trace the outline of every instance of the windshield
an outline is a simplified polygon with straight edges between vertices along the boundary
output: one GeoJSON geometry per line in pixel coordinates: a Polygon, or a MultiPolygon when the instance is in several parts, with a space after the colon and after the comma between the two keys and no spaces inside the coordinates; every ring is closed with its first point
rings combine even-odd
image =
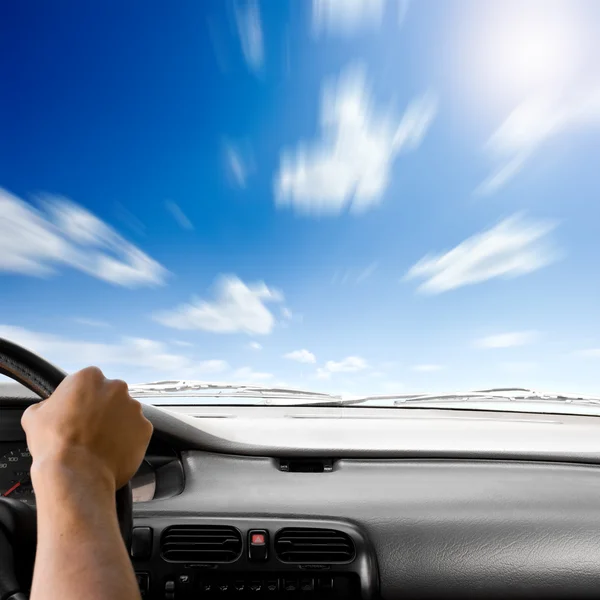
{"type": "MultiPolygon", "coordinates": [[[[180,1],[173,4],[72,2],[39,4],[13,2],[4,9],[4,59],[0,132],[0,335],[33,350],[69,371],[97,363],[109,377],[124,378],[140,398],[154,403],[314,403],[404,407],[451,400],[482,410],[525,403],[531,411],[543,410],[542,402],[600,395],[600,201],[600,3],[590,0],[446,0],[180,1]],[[515,392],[479,394],[480,390],[528,389],[526,399],[515,392]]],[[[589,398],[586,411],[600,412],[589,398]]]]}

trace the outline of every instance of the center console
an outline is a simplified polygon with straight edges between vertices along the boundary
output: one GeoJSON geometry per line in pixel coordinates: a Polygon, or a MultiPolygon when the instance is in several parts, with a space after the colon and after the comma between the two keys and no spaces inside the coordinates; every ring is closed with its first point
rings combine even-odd
{"type": "Polygon", "coordinates": [[[144,600],[181,600],[196,598],[307,598],[328,600],[341,599],[367,600],[376,596],[378,581],[376,558],[364,534],[351,524],[343,521],[264,518],[260,520],[204,517],[158,518],[145,517],[136,519],[132,540],[131,558],[144,600]]]}

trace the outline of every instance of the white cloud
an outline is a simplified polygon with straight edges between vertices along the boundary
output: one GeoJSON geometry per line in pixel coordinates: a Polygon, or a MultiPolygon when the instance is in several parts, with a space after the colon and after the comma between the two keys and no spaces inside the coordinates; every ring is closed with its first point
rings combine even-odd
{"type": "Polygon", "coordinates": [[[445,368],[443,365],[435,364],[418,364],[420,365],[415,365],[410,368],[414,371],[419,372],[429,373],[439,371],[445,368]]]}
{"type": "Polygon", "coordinates": [[[367,83],[366,70],[361,66],[353,66],[345,70],[336,81],[326,83],[322,92],[321,113],[322,140],[309,145],[301,142],[295,151],[284,150],[281,154],[280,167],[274,182],[276,201],[279,206],[290,206],[300,213],[316,215],[337,215],[349,208],[351,212],[362,213],[378,204],[389,184],[392,166],[397,155],[402,150],[413,150],[420,145],[437,111],[437,103],[434,97],[426,94],[413,101],[400,120],[393,120],[383,111],[378,111],[374,105],[367,83]]]}
{"type": "Polygon", "coordinates": [[[80,340],[51,334],[35,332],[21,327],[0,325],[0,337],[4,337],[30,349],[70,372],[93,364],[105,369],[108,377],[116,369],[121,373],[135,372],[139,377],[144,375],[178,377],[195,377],[227,372],[230,368],[226,361],[218,359],[198,361],[188,356],[170,352],[165,343],[143,338],[123,337],[111,343],[80,340]]]}
{"type": "Polygon", "coordinates": [[[237,6],[235,16],[242,50],[246,63],[251,70],[258,72],[262,70],[264,59],[264,48],[260,12],[257,0],[247,0],[244,6],[237,6]]]}
{"type": "Polygon", "coordinates": [[[158,313],[153,316],[155,320],[166,326],[184,330],[198,329],[219,333],[228,333],[241,332],[264,335],[271,332],[275,324],[275,318],[266,306],[266,302],[279,302],[283,300],[282,294],[278,291],[267,287],[262,281],[248,286],[236,276],[221,276],[216,285],[215,301],[210,302],[196,299],[193,303],[181,305],[175,309],[158,313]]]}
{"type": "Polygon", "coordinates": [[[330,361],[326,362],[325,367],[318,367],[315,375],[317,379],[323,380],[327,380],[331,378],[332,374],[337,373],[353,373],[366,370],[370,367],[363,357],[355,356],[350,356],[338,361],[330,361]]]}
{"type": "Polygon", "coordinates": [[[324,368],[318,368],[316,374],[317,379],[326,380],[331,378],[331,372],[324,368]]]}
{"type": "Polygon", "coordinates": [[[382,21],[385,7],[385,0],[313,0],[312,9],[314,30],[318,32],[323,29],[344,34],[351,34],[358,30],[379,27],[382,21]]]}
{"type": "Polygon", "coordinates": [[[85,318],[80,317],[76,317],[72,319],[76,323],[87,326],[99,328],[107,328],[112,326],[108,322],[100,320],[85,318]]]}
{"type": "Polygon", "coordinates": [[[494,193],[516,175],[524,166],[530,158],[542,145],[555,136],[577,128],[600,127],[600,88],[591,92],[579,90],[570,98],[561,100],[551,96],[539,96],[530,98],[518,105],[488,140],[485,149],[496,166],[491,175],[477,188],[476,193],[485,195],[494,193]]]}
{"type": "Polygon", "coordinates": [[[247,184],[247,180],[249,172],[249,167],[240,150],[234,145],[228,142],[225,146],[225,158],[226,168],[229,178],[234,185],[240,188],[245,188],[247,184]]]}
{"type": "Polygon", "coordinates": [[[178,340],[175,339],[170,341],[171,344],[182,347],[192,347],[193,345],[192,343],[187,341],[179,340],[178,340]]]}
{"type": "Polygon", "coordinates": [[[356,279],[356,283],[362,283],[367,279],[375,272],[378,267],[378,262],[374,262],[369,265],[357,275],[356,279]]]}
{"type": "Polygon", "coordinates": [[[163,372],[189,369],[195,366],[194,362],[185,356],[169,353],[161,342],[140,338],[124,337],[114,343],[106,343],[82,341],[55,335],[35,332],[24,328],[0,324],[0,337],[6,338],[30,349],[64,368],[79,369],[91,364],[102,366],[122,366],[155,369],[163,372]]]}
{"type": "Polygon", "coordinates": [[[466,285],[478,283],[497,277],[515,277],[533,272],[554,262],[558,257],[558,253],[546,237],[555,227],[554,223],[544,222],[527,222],[519,215],[503,220],[491,229],[476,235],[464,241],[447,253],[436,255],[427,255],[414,265],[406,274],[405,279],[419,278],[426,280],[418,287],[419,291],[431,294],[437,294],[466,285]]]}
{"type": "Polygon", "coordinates": [[[194,228],[193,224],[189,219],[183,212],[179,205],[174,202],[169,200],[165,202],[165,206],[182,229],[189,230],[193,230],[194,228]]]}
{"type": "Polygon", "coordinates": [[[317,34],[323,30],[342,35],[351,35],[361,31],[375,30],[381,26],[384,16],[386,4],[396,5],[398,13],[398,24],[403,24],[410,0],[396,0],[387,2],[386,0],[313,0],[312,6],[313,28],[317,34]]]}
{"type": "Polygon", "coordinates": [[[337,362],[335,361],[328,361],[325,366],[326,370],[332,373],[339,372],[355,372],[364,370],[368,368],[368,364],[363,358],[356,356],[349,356],[337,362]]]}
{"type": "Polygon", "coordinates": [[[285,319],[290,320],[293,318],[293,314],[291,310],[287,307],[282,307],[281,310],[282,317],[285,319]]]}
{"type": "Polygon", "coordinates": [[[236,370],[233,374],[233,381],[243,383],[254,383],[263,382],[271,380],[275,376],[271,373],[263,372],[258,372],[249,367],[243,367],[236,370]]]}
{"type": "Polygon", "coordinates": [[[249,348],[254,350],[258,351],[262,350],[263,346],[259,343],[255,341],[253,341],[248,344],[249,348]]]}
{"type": "Polygon", "coordinates": [[[527,345],[533,342],[537,339],[538,335],[537,331],[517,331],[491,335],[479,339],[475,341],[475,345],[480,348],[504,348],[527,345]]]}
{"type": "Polygon", "coordinates": [[[364,283],[377,269],[379,265],[377,261],[371,263],[364,268],[359,270],[355,269],[351,269],[339,270],[335,272],[330,283],[343,285],[350,282],[356,284],[364,283]]]}
{"type": "Polygon", "coordinates": [[[115,204],[115,217],[139,237],[145,237],[147,233],[145,224],[139,219],[121,203],[117,202],[115,204]]]}
{"type": "Polygon", "coordinates": [[[196,368],[197,372],[201,374],[205,374],[222,373],[230,369],[229,365],[226,361],[218,359],[212,359],[210,360],[202,361],[197,364],[196,368]]]}
{"type": "Polygon", "coordinates": [[[283,357],[297,362],[304,363],[315,363],[316,359],[315,355],[311,352],[305,349],[300,349],[287,353],[283,357]]]}
{"type": "Polygon", "coordinates": [[[36,276],[47,276],[55,274],[57,268],[65,265],[107,282],[127,287],[133,287],[163,284],[168,273],[161,265],[123,238],[109,226],[83,208],[63,198],[46,196],[44,200],[45,214],[0,188],[0,270],[36,276]]]}

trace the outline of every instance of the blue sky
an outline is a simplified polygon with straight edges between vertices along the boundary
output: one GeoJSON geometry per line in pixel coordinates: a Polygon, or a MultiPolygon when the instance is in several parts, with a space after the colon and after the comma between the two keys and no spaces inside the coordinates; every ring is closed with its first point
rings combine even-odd
{"type": "Polygon", "coordinates": [[[5,15],[3,78],[7,81],[0,108],[0,335],[22,342],[70,370],[97,362],[108,374],[137,382],[169,377],[285,384],[348,393],[464,389],[495,384],[600,393],[599,240],[600,67],[600,8],[594,0],[559,2],[351,0],[213,2],[182,1],[168,7],[156,2],[13,3],[5,15]]]}

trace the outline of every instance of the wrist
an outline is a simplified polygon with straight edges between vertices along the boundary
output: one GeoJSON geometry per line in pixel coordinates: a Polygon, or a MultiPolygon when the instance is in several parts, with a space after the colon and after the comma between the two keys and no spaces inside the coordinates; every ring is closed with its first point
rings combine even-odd
{"type": "Polygon", "coordinates": [[[63,491],[69,494],[74,492],[78,495],[83,494],[92,494],[96,500],[105,498],[114,503],[115,487],[114,477],[108,468],[95,455],[84,448],[75,446],[71,446],[45,455],[33,461],[31,469],[31,477],[38,503],[48,496],[54,499],[63,491]]]}

